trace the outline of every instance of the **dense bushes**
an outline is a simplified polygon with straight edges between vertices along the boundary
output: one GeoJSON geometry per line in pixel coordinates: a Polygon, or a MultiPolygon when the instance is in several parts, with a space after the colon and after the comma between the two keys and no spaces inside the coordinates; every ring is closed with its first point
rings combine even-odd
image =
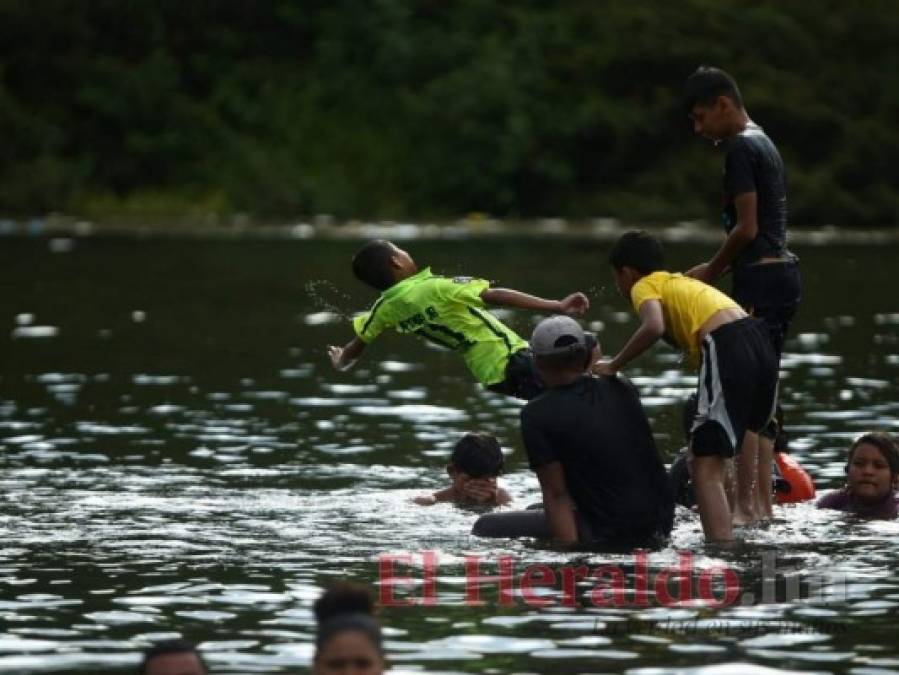
{"type": "Polygon", "coordinates": [[[794,222],[864,225],[899,222],[895,158],[899,153],[898,13],[892,0],[859,3],[686,0],[680,3],[656,2],[433,0],[166,1],[157,3],[65,0],[29,3],[0,1],[0,213],[17,214],[58,210],[92,216],[136,211],[163,217],[169,212],[251,213],[265,219],[326,212],[342,217],[436,218],[478,211],[504,216],[617,216],[629,220],[704,217],[714,214],[720,178],[720,156],[694,137],[677,100],[682,80],[701,62],[721,65],[738,77],[752,115],[775,139],[788,162],[794,222]]]}

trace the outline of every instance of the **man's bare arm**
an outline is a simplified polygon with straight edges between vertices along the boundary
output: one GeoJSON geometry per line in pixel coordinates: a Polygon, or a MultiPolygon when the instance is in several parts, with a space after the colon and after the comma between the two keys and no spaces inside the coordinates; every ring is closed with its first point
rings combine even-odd
{"type": "Polygon", "coordinates": [[[540,483],[543,496],[543,501],[549,526],[554,540],[563,544],[573,544],[578,542],[578,536],[572,500],[568,492],[563,470],[560,462],[553,461],[538,468],[536,472],[540,483]]]}
{"type": "Polygon", "coordinates": [[[731,231],[723,244],[710,261],[696,266],[689,270],[686,275],[710,283],[726,272],[743,249],[756,238],[758,233],[757,192],[748,192],[736,196],[734,202],[737,218],[737,224],[731,231]]]}
{"type": "Polygon", "coordinates": [[[665,331],[665,325],[661,302],[657,300],[646,300],[640,307],[639,313],[641,324],[618,354],[609,361],[600,361],[593,365],[593,372],[604,375],[612,375],[649,348],[662,337],[665,331]]]}

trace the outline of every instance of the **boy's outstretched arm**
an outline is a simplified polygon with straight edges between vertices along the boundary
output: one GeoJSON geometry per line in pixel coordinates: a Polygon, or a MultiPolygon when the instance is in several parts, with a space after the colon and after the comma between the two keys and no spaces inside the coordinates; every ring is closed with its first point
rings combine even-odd
{"type": "Polygon", "coordinates": [[[334,345],[328,346],[328,354],[335,369],[342,371],[348,370],[354,365],[365,349],[365,343],[359,337],[355,337],[342,348],[334,345]]]}
{"type": "Polygon", "coordinates": [[[742,250],[755,239],[758,233],[757,210],[757,192],[748,192],[736,196],[734,202],[737,218],[737,225],[733,228],[720,248],[710,261],[695,266],[684,274],[704,282],[710,283],[726,272],[742,250]]]}
{"type": "Polygon", "coordinates": [[[589,300],[585,294],[578,292],[572,294],[560,300],[549,300],[511,289],[499,288],[487,288],[479,295],[485,304],[552,313],[572,315],[583,315],[589,307],[589,300]]]}
{"type": "Polygon", "coordinates": [[[439,502],[452,501],[456,496],[455,489],[451,486],[428,495],[423,495],[413,498],[413,500],[416,504],[424,506],[431,506],[439,502]]]}
{"type": "Polygon", "coordinates": [[[639,310],[641,324],[618,354],[610,360],[596,362],[592,369],[594,373],[602,375],[613,375],[619,370],[654,344],[665,333],[665,325],[661,302],[657,300],[651,299],[643,302],[639,310]]]}
{"type": "Polygon", "coordinates": [[[564,544],[572,544],[577,543],[578,539],[577,527],[575,519],[572,500],[568,492],[563,469],[560,461],[553,461],[537,468],[536,472],[542,490],[544,506],[549,527],[554,541],[564,544]]]}

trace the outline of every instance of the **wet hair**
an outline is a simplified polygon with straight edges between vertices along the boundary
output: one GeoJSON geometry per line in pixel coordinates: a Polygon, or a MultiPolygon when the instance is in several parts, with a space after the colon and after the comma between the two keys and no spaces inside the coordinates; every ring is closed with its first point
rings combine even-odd
{"type": "Polygon", "coordinates": [[[395,253],[395,247],[391,242],[384,240],[374,240],[367,243],[357,251],[352,260],[352,267],[354,276],[364,283],[382,291],[393,285],[395,281],[391,268],[391,259],[395,253]]]}
{"type": "Polygon", "coordinates": [[[725,96],[731,99],[738,107],[743,108],[743,100],[736,82],[733,77],[723,70],[706,65],[702,65],[688,77],[685,83],[682,95],[682,104],[689,115],[695,105],[710,106],[721,96],[725,96]]]}
{"type": "Polygon", "coordinates": [[[627,267],[631,267],[643,274],[648,274],[663,269],[664,261],[664,254],[661,244],[657,238],[644,231],[630,231],[623,234],[611,249],[609,256],[609,263],[617,270],[627,267]]]}
{"type": "Polygon", "coordinates": [[[345,631],[354,631],[362,633],[368,638],[379,654],[383,655],[382,635],[380,626],[374,616],[374,606],[370,594],[364,587],[347,582],[341,582],[324,592],[314,604],[314,612],[318,625],[316,640],[316,648],[319,652],[331,638],[345,631]]]}
{"type": "Polygon", "coordinates": [[[157,657],[170,654],[185,653],[191,653],[195,654],[203,669],[203,671],[208,673],[208,667],[194,644],[186,640],[180,639],[171,639],[157,642],[150,646],[144,651],[142,660],[138,671],[139,675],[145,675],[148,671],[150,661],[157,657]]]}
{"type": "Polygon", "coordinates": [[[469,432],[464,435],[455,445],[450,459],[452,466],[473,478],[484,478],[495,477],[502,473],[504,466],[504,459],[500,445],[496,437],[489,433],[469,432]]]}
{"type": "Polygon", "coordinates": [[[698,396],[693,392],[684,402],[682,413],[682,424],[684,435],[689,445],[692,436],[692,428],[696,417],[698,413],[698,396]]]}
{"type": "Polygon", "coordinates": [[[890,472],[895,477],[899,472],[899,444],[896,439],[889,434],[884,432],[871,432],[863,435],[856,439],[850,447],[847,459],[846,469],[847,473],[852,462],[856,450],[863,444],[868,444],[872,445],[878,449],[889,466],[890,472]]]}

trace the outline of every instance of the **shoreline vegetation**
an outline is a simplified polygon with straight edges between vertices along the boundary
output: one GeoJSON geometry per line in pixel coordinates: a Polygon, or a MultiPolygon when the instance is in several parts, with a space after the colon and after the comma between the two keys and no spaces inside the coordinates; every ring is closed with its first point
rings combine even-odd
{"type": "MultiPolygon", "coordinates": [[[[232,239],[362,240],[380,238],[395,240],[460,240],[482,238],[554,238],[608,242],[614,241],[626,230],[637,228],[651,231],[664,241],[672,243],[695,243],[713,246],[720,244],[724,235],[719,225],[703,221],[682,221],[669,223],[624,221],[613,218],[597,218],[586,220],[555,218],[521,220],[492,218],[482,214],[473,214],[454,220],[426,222],[368,221],[355,220],[339,221],[329,214],[319,214],[311,218],[257,223],[246,215],[223,222],[215,218],[161,220],[137,219],[90,221],[60,214],[26,219],[0,219],[0,237],[69,238],[105,237],[232,239]]],[[[789,235],[790,245],[816,246],[829,245],[899,245],[899,228],[844,228],[828,225],[815,227],[792,226],[789,235]]]]}
{"type": "Polygon", "coordinates": [[[447,220],[469,212],[525,221],[551,215],[582,222],[604,214],[630,222],[715,221],[721,200],[721,153],[695,135],[679,100],[685,78],[700,64],[718,65],[737,77],[750,115],[775,141],[787,164],[791,226],[820,223],[866,228],[899,225],[899,199],[893,162],[899,154],[898,14],[894,0],[800,2],[721,0],[537,3],[526,0],[467,0],[461,3],[339,0],[232,2],[93,2],[0,2],[0,130],[0,217],[28,218],[31,214],[69,213],[93,222],[207,225],[242,220],[245,212],[256,222],[280,222],[301,214],[330,213],[337,219],[447,220]]]}

